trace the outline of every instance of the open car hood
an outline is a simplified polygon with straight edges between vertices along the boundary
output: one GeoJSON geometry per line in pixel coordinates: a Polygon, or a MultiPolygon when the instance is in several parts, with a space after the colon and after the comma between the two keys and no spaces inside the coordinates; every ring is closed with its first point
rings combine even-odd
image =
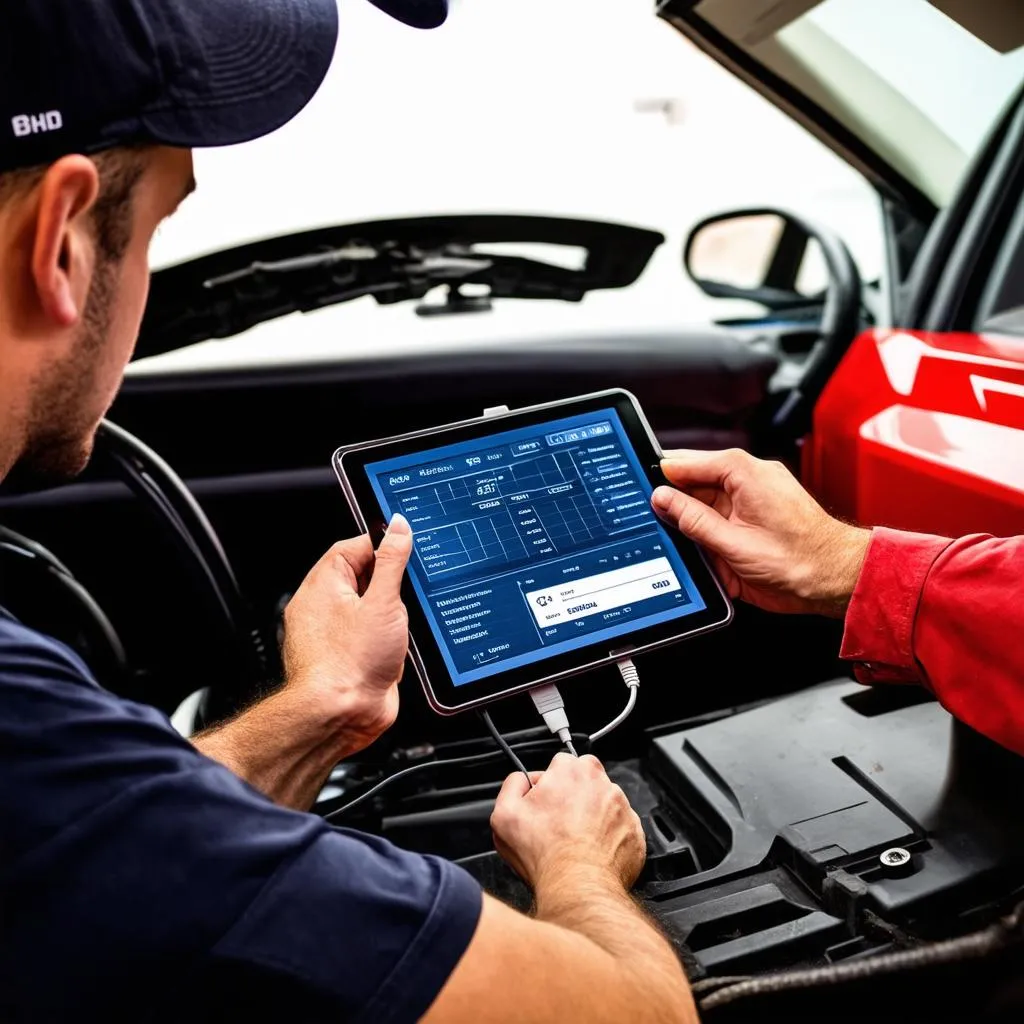
{"type": "Polygon", "coordinates": [[[664,0],[658,4],[659,15],[695,43],[699,48],[819,138],[923,226],[955,198],[967,169],[1010,102],[1024,85],[1024,18],[1018,5],[997,0],[664,0]]]}
{"type": "Polygon", "coordinates": [[[370,295],[381,305],[421,299],[438,286],[448,286],[448,303],[420,308],[422,312],[471,312],[488,308],[492,298],[581,300],[591,290],[627,287],[635,282],[666,237],[657,232],[626,225],[577,219],[510,215],[455,215],[374,221],[336,226],[265,240],[216,253],[156,272],[135,358],[153,356],[207,340],[232,337],[260,323],[296,312],[307,312],[370,295]],[[486,249],[488,245],[510,244],[564,246],[586,251],[576,267],[486,249]]]}

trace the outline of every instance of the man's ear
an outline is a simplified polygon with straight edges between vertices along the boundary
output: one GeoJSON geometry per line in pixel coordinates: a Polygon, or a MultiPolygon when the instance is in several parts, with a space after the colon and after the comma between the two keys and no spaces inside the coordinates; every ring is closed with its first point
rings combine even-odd
{"type": "Polygon", "coordinates": [[[83,156],[68,156],[49,167],[39,187],[39,201],[35,223],[31,270],[41,312],[57,326],[70,329],[78,322],[88,296],[95,266],[95,248],[86,218],[99,197],[100,183],[99,172],[94,162],[83,156]]]}

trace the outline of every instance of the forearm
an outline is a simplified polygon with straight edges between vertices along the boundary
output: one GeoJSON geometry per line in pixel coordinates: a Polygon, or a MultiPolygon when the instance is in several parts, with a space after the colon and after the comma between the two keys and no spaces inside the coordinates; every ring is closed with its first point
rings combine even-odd
{"type": "Polygon", "coordinates": [[[690,989],[669,947],[617,883],[604,877],[590,883],[575,871],[564,898],[545,899],[542,889],[536,918],[532,919],[487,896],[473,941],[424,1019],[424,1024],[504,1024],[513,1019],[520,1024],[563,1024],[566,1020],[599,1024],[698,1024],[690,989]]]}
{"type": "MultiPolygon", "coordinates": [[[[674,950],[645,913],[615,879],[597,871],[575,868],[540,880],[537,887],[535,916],[540,920],[559,926],[584,937],[605,952],[620,973],[620,995],[628,1006],[628,1019],[634,1022],[696,1022],[697,1015],[689,985],[674,950]]],[[[612,992],[594,992],[595,998],[606,999],[612,992]]]]}
{"type": "Polygon", "coordinates": [[[969,536],[958,540],[880,529],[875,534],[847,616],[842,656],[857,662],[856,675],[864,683],[916,681],[925,683],[952,714],[988,737],[1018,752],[1024,752],[1024,652],[1017,639],[1024,631],[1024,605],[1015,599],[1024,560],[1024,538],[969,536]]]}
{"type": "Polygon", "coordinates": [[[951,542],[947,539],[879,528],[872,532],[871,541],[846,614],[841,657],[855,663],[856,675],[864,683],[921,682],[921,666],[915,654],[913,638],[925,582],[938,556],[951,542]]]}
{"type": "Polygon", "coordinates": [[[1018,753],[1024,753],[1024,645],[1019,641],[1024,631],[1024,605],[1018,597],[1024,566],[1024,537],[998,538],[976,535],[955,540],[940,552],[924,583],[913,633],[913,649],[924,679],[947,710],[974,729],[1018,753]]]}
{"type": "Polygon", "coordinates": [[[193,743],[201,753],[223,764],[240,777],[280,805],[302,810],[309,810],[336,763],[356,750],[360,744],[346,731],[343,713],[326,714],[316,701],[286,687],[228,722],[195,737],[193,743]]]}

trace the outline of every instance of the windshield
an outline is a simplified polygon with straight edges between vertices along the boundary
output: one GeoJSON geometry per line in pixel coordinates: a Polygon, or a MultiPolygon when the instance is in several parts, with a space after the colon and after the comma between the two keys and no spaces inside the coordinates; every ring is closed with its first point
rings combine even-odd
{"type": "Polygon", "coordinates": [[[1024,81],[1024,53],[1018,5],[996,0],[827,0],[793,0],[782,4],[758,0],[701,0],[696,12],[832,115],[941,208],[953,198],[970,158],[978,151],[996,119],[1024,81]],[[962,19],[972,31],[941,11],[942,6],[962,19]]]}
{"type": "Polygon", "coordinates": [[[655,16],[653,4],[631,0],[456,0],[446,26],[429,33],[404,28],[362,0],[342,0],[340,48],[323,89],[301,116],[274,136],[238,148],[196,153],[197,192],[162,230],[153,256],[156,268],[257,239],[375,218],[474,213],[521,213],[591,218],[654,229],[668,238],[634,286],[589,294],[582,302],[502,300],[486,315],[422,319],[409,303],[379,308],[371,298],[261,325],[243,335],[135,364],[134,372],[323,358],[383,343],[420,352],[423,345],[483,339],[508,340],[635,327],[706,323],[721,312],[683,273],[682,250],[689,228],[711,213],[743,206],[785,206],[830,225],[848,242],[867,280],[878,279],[884,263],[877,195],[861,177],[794,122],[687,42],[675,28],[655,16]]]}

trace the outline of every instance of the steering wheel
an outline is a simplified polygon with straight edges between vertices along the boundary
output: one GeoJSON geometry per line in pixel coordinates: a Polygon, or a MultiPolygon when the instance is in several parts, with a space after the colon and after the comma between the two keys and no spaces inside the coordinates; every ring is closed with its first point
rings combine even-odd
{"type": "Polygon", "coordinates": [[[216,632],[228,653],[228,664],[234,667],[232,688],[206,688],[199,706],[197,725],[204,726],[231,716],[266,690],[268,682],[269,662],[266,645],[258,629],[254,625],[229,560],[212,524],[180,476],[159,455],[131,433],[105,419],[96,436],[96,454],[130,488],[177,550],[180,562],[192,580],[199,604],[215,624],[216,632]]]}

